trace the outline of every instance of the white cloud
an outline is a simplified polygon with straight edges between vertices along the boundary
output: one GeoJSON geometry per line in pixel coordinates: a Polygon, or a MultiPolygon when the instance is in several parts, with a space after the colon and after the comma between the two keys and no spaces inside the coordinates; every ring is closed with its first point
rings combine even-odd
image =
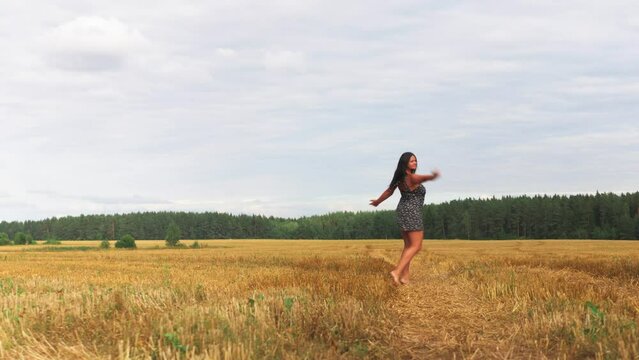
{"type": "Polygon", "coordinates": [[[597,95],[611,95],[629,97],[635,97],[639,95],[639,77],[623,77],[601,76],[578,76],[562,86],[561,90],[570,94],[597,95]]]}
{"type": "Polygon", "coordinates": [[[466,125],[479,126],[483,127],[490,126],[506,126],[518,123],[538,123],[540,119],[532,108],[530,104],[517,104],[500,101],[486,101],[479,103],[467,105],[467,112],[459,123],[466,125]]]}
{"type": "MultiPolygon", "coordinates": [[[[531,152],[540,153],[561,153],[578,151],[582,151],[586,153],[601,153],[603,149],[618,149],[624,147],[635,147],[639,150],[639,129],[635,128],[628,128],[626,129],[619,129],[606,132],[583,132],[575,134],[560,136],[556,136],[539,139],[528,144],[516,145],[509,148],[510,151],[516,150],[516,151],[530,154],[531,152]]],[[[611,153],[609,150],[604,153],[611,153]]]]}
{"type": "Polygon", "coordinates": [[[54,66],[67,70],[89,71],[117,69],[125,65],[128,57],[146,45],[147,41],[137,29],[132,28],[115,18],[106,18],[95,16],[79,17],[55,27],[43,36],[50,49],[49,59],[54,66]]]}
{"type": "Polygon", "coordinates": [[[587,1],[436,2],[400,1],[305,1],[266,3],[247,0],[228,2],[184,2],[143,0],[135,2],[41,2],[36,6],[7,1],[0,4],[0,38],[4,56],[0,57],[0,124],[4,133],[0,146],[0,166],[9,176],[0,177],[4,203],[0,219],[29,218],[69,213],[150,210],[214,210],[298,216],[343,209],[368,209],[368,198],[380,195],[401,152],[412,149],[426,168],[439,167],[444,175],[429,194],[429,199],[455,198],[475,194],[625,190],[635,187],[627,174],[639,172],[636,156],[638,90],[636,4],[587,1]],[[588,169],[605,165],[608,170],[595,183],[587,175],[588,169]],[[30,188],[68,196],[47,196],[28,192],[30,188]],[[529,172],[554,174],[542,179],[529,176],[529,172]]]}
{"type": "Polygon", "coordinates": [[[218,48],[217,51],[217,53],[224,57],[234,57],[238,54],[237,53],[235,50],[226,48],[218,48]]]}
{"type": "Polygon", "coordinates": [[[286,51],[267,51],[264,55],[264,66],[269,70],[285,70],[304,71],[306,67],[305,57],[303,53],[299,52],[284,50],[286,51]]]}

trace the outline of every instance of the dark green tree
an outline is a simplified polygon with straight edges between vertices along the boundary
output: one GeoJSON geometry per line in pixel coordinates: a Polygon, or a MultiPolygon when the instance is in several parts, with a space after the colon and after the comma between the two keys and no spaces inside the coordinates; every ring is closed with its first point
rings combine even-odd
{"type": "Polygon", "coordinates": [[[111,246],[107,235],[106,232],[103,231],[98,234],[101,241],[100,244],[100,248],[103,249],[109,249],[111,246]]]}
{"type": "Polygon", "coordinates": [[[134,237],[128,234],[125,234],[120,240],[116,241],[115,246],[117,248],[137,248],[134,237]]]}
{"type": "Polygon", "coordinates": [[[33,237],[29,234],[20,231],[15,233],[14,238],[14,244],[19,245],[25,245],[33,243],[33,237]]]}
{"type": "Polygon", "coordinates": [[[166,246],[170,247],[174,247],[178,246],[181,237],[181,233],[180,229],[176,223],[175,222],[171,222],[168,227],[167,229],[165,238],[166,246]]]}
{"type": "MultiPolygon", "coordinates": [[[[138,239],[166,239],[168,223],[174,222],[180,230],[180,238],[189,239],[215,238],[220,239],[236,238],[331,239],[400,238],[400,233],[397,226],[394,210],[340,212],[299,218],[281,218],[256,215],[236,215],[214,212],[195,213],[173,212],[150,212],[126,214],[69,216],[38,221],[10,222],[0,220],[0,232],[6,233],[11,240],[19,233],[31,234],[38,239],[100,239],[102,234],[107,234],[110,239],[117,239],[128,233],[138,239]]],[[[564,196],[527,196],[455,200],[445,203],[424,205],[424,234],[427,239],[538,239],[561,238],[585,239],[589,238],[612,239],[639,239],[639,192],[622,194],[604,193],[564,196]]],[[[27,239],[18,234],[19,242],[25,243],[27,239]]]]}
{"type": "Polygon", "coordinates": [[[13,244],[12,243],[7,233],[3,232],[1,232],[0,235],[0,246],[9,245],[13,244]]]}

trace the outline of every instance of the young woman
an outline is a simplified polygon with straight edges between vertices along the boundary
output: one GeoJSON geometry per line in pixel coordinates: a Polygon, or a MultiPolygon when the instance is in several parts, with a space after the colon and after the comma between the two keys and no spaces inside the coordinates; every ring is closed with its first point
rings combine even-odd
{"type": "Polygon", "coordinates": [[[407,284],[409,281],[409,269],[410,263],[414,256],[421,250],[423,239],[423,230],[422,209],[424,202],[424,198],[426,191],[422,183],[431,180],[438,178],[440,174],[437,170],[433,171],[430,175],[422,175],[416,174],[417,162],[416,156],[410,152],[405,152],[401,156],[389,187],[382,193],[378,199],[371,200],[370,205],[377,206],[392,195],[397,187],[401,193],[401,198],[396,209],[397,217],[404,243],[404,248],[397,266],[390,273],[395,284],[407,284]]]}

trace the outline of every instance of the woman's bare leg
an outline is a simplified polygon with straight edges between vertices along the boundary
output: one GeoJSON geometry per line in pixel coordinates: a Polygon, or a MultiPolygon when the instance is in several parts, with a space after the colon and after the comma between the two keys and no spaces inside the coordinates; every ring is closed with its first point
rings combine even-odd
{"type": "MultiPolygon", "coordinates": [[[[407,284],[409,281],[409,269],[410,263],[408,263],[408,264],[404,269],[402,273],[400,273],[399,280],[402,284],[407,284]]],[[[402,259],[401,258],[409,247],[410,243],[409,232],[405,231],[402,231],[402,237],[404,241],[404,248],[400,257],[400,261],[402,259]]]]}
{"type": "Polygon", "coordinates": [[[390,273],[396,283],[401,283],[400,280],[401,274],[408,269],[411,261],[416,254],[421,250],[423,239],[423,231],[411,231],[407,232],[408,240],[408,247],[405,247],[404,251],[403,251],[398,264],[394,270],[390,273]]]}
{"type": "MultiPolygon", "coordinates": [[[[395,271],[391,271],[390,273],[393,279],[396,284],[406,284],[408,281],[408,267],[401,273],[396,273],[395,271]]],[[[404,257],[407,250],[410,246],[410,239],[407,231],[402,230],[401,233],[404,243],[404,247],[402,252],[400,256],[400,261],[403,256],[404,257]]]]}

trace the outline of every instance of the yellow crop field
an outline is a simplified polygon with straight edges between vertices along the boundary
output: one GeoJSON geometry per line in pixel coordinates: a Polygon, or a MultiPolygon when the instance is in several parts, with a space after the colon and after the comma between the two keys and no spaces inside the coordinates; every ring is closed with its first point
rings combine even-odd
{"type": "Polygon", "coordinates": [[[261,359],[412,358],[525,359],[554,358],[639,359],[639,241],[427,241],[411,266],[411,284],[395,287],[388,274],[403,248],[400,240],[199,240],[202,249],[166,249],[163,241],[137,241],[138,250],[98,249],[98,241],[68,241],[58,245],[0,246],[0,300],[3,306],[0,321],[0,359],[261,359]]]}

